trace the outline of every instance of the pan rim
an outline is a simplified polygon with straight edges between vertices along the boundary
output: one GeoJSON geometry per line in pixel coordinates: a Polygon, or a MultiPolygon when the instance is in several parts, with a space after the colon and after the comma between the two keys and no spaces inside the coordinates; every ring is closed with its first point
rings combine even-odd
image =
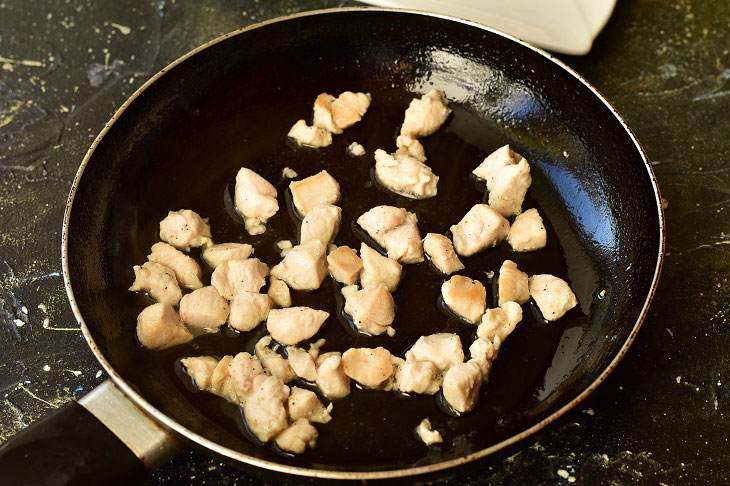
{"type": "Polygon", "coordinates": [[[431,473],[462,465],[482,458],[531,436],[564,415],[580,403],[598,387],[618,365],[633,342],[644,320],[656,292],[664,258],[666,234],[664,214],[657,180],[646,153],[632,130],[615,108],[595,87],[577,72],[549,53],[510,35],[478,23],[451,16],[410,9],[400,9],[369,7],[345,7],[341,8],[311,10],[263,21],[222,35],[186,53],[163,68],[143,84],[118,108],[93,141],[84,157],[74,178],[67,200],[63,220],[61,248],[62,271],[64,284],[72,311],[92,352],[117,387],[136,405],[157,422],[203,447],[229,459],[276,472],[323,479],[363,480],[392,479],[431,473]],[[196,54],[231,37],[272,24],[303,17],[359,11],[395,12],[433,17],[463,24],[489,32],[517,43],[554,63],[584,85],[605,105],[624,129],[634,144],[643,162],[653,188],[658,218],[659,241],[656,267],[646,299],[631,331],[614,358],[595,380],[576,397],[544,419],[516,434],[486,448],[461,457],[425,466],[377,471],[342,471],[313,469],[287,465],[256,458],[223,446],[192,431],[156,408],[130,386],[116,371],[95,342],[76,302],[70,280],[68,253],[68,231],[74,197],[86,167],[99,143],[131,103],[143,92],[167,72],[196,54]]]}

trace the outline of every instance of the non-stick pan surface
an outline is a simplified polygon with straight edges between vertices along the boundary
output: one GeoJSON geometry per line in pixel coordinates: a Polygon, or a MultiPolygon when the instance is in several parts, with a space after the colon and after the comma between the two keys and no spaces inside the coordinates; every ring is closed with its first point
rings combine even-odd
{"type": "MultiPolygon", "coordinates": [[[[312,473],[295,468],[340,472],[369,472],[445,466],[483,455],[547,424],[597,386],[623,354],[643,319],[658,276],[663,246],[662,219],[656,182],[640,147],[619,116],[587,83],[545,54],[484,27],[435,16],[369,9],[332,11],[296,16],[225,36],[183,60],[146,86],[117,116],[89,154],[72,193],[65,254],[72,304],[85,325],[89,343],[112,377],[150,414],[193,440],[233,459],[295,473],[312,473]],[[581,304],[558,323],[543,324],[526,304],[523,322],[505,344],[474,412],[456,419],[444,413],[433,396],[406,398],[391,393],[354,390],[348,398],[334,402],[333,422],[321,427],[317,448],[299,457],[286,457],[268,446],[257,446],[245,437],[237,409],[211,394],[192,393],[176,373],[175,359],[192,355],[223,355],[251,349],[261,330],[238,335],[222,332],[158,354],[144,349],[135,340],[136,315],[152,301],[126,290],[133,280],[132,266],[144,262],[151,245],[157,241],[158,222],[171,210],[190,208],[209,218],[215,242],[252,242],[257,257],[272,265],[280,260],[274,244],[281,239],[297,240],[297,226],[285,196],[288,182],[281,177],[282,168],[291,167],[303,178],[326,168],[342,185],[343,224],[336,242],[359,248],[359,238],[350,223],[361,213],[378,204],[401,206],[417,213],[422,234],[447,231],[470,207],[484,199],[484,189],[470,178],[470,172],[487,154],[507,142],[531,162],[533,181],[525,207],[537,207],[546,218],[549,234],[546,250],[517,255],[506,244],[466,260],[466,275],[488,283],[504,259],[511,258],[527,273],[552,273],[569,280],[581,304]],[[378,189],[371,180],[372,152],[377,148],[393,151],[395,136],[409,99],[434,87],[445,91],[455,113],[439,132],[423,140],[431,167],[441,177],[438,197],[416,202],[378,189]],[[364,119],[321,150],[296,149],[284,137],[297,118],[310,119],[312,102],[319,92],[339,93],[346,90],[371,92],[374,102],[364,119]],[[235,174],[241,166],[250,167],[278,186],[281,209],[263,236],[249,237],[230,204],[235,174]],[[445,443],[428,448],[414,438],[413,428],[426,416],[443,432],[445,443]],[[356,140],[369,152],[359,159],[348,155],[345,147],[356,140]]],[[[405,280],[394,296],[398,307],[395,337],[356,337],[334,310],[341,308],[336,285],[328,279],[319,291],[294,295],[295,304],[329,309],[333,314],[317,337],[327,338],[326,350],[383,346],[400,356],[419,336],[443,331],[460,333],[466,349],[476,330],[447,316],[437,304],[441,279],[425,264],[405,266],[405,280]]]]}

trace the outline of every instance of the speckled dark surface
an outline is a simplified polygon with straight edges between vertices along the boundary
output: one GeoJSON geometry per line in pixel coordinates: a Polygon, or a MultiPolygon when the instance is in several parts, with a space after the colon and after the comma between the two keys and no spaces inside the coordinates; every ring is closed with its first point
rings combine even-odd
{"type": "MultiPolygon", "coordinates": [[[[629,121],[652,160],[667,207],[668,249],[661,285],[648,318],[630,352],[609,379],[578,408],[536,436],[482,463],[482,472],[454,479],[453,484],[513,484],[606,483],[687,484],[727,482],[730,471],[728,452],[730,347],[727,273],[730,266],[729,170],[730,146],[730,8],[725,0],[668,1],[622,1],[589,56],[564,59],[596,85],[629,121]]],[[[60,274],[60,229],[65,200],[74,175],[86,149],[116,108],[145,80],[176,57],[218,35],[264,19],[303,10],[351,4],[355,2],[278,0],[166,0],[143,2],[75,2],[0,0],[0,359],[0,442],[62,403],[81,397],[105,378],[84,341],[67,304],[60,274]]],[[[245,484],[257,481],[195,449],[187,449],[149,479],[149,484],[245,484]]]]}

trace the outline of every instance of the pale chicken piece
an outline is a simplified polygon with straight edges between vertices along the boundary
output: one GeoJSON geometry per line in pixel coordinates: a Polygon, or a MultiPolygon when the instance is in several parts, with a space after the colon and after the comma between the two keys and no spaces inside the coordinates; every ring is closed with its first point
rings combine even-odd
{"type": "Polygon", "coordinates": [[[374,156],[376,161],[375,166],[375,174],[379,182],[394,193],[414,199],[423,199],[436,196],[439,177],[434,174],[431,168],[420,160],[405,153],[398,153],[391,155],[380,149],[376,149],[374,156]]]}
{"type": "Polygon", "coordinates": [[[148,256],[149,261],[161,264],[171,269],[174,273],[178,284],[182,287],[195,290],[203,287],[202,276],[202,270],[196,261],[167,243],[162,242],[158,242],[151,247],[151,252],[148,256]]]}
{"type": "Polygon", "coordinates": [[[238,399],[234,382],[229,372],[229,366],[233,359],[231,355],[227,355],[222,357],[213,371],[211,378],[209,387],[206,391],[213,393],[235,403],[238,403],[238,399]]]}
{"type": "Polygon", "coordinates": [[[255,345],[254,350],[256,356],[261,363],[264,369],[268,371],[272,375],[280,379],[286,384],[296,378],[296,375],[285,358],[269,347],[272,341],[272,337],[267,335],[261,338],[255,345]]]}
{"type": "Polygon", "coordinates": [[[289,187],[295,207],[301,216],[305,216],[313,209],[318,206],[327,204],[333,205],[340,199],[340,187],[337,181],[325,170],[314,175],[298,181],[294,181],[290,183],[289,187]]]}
{"type": "Polygon", "coordinates": [[[468,361],[476,363],[480,368],[483,382],[486,383],[491,369],[492,362],[497,357],[498,347],[493,342],[487,339],[478,338],[474,341],[469,348],[471,359],[468,361]]]}
{"type": "Polygon", "coordinates": [[[522,210],[522,204],[532,181],[530,173],[530,167],[526,160],[522,159],[517,165],[511,165],[500,170],[489,192],[489,205],[501,214],[506,217],[520,214],[522,210]]]}
{"type": "Polygon", "coordinates": [[[498,285],[498,305],[501,306],[506,302],[512,301],[522,305],[529,300],[529,291],[528,278],[527,274],[519,270],[516,264],[510,260],[505,260],[499,270],[498,285]]]}
{"type": "Polygon", "coordinates": [[[440,387],[439,371],[433,363],[429,361],[420,361],[411,359],[405,361],[398,366],[395,372],[396,386],[401,392],[407,393],[428,394],[432,395],[439,391],[440,387]]]}
{"type": "Polygon", "coordinates": [[[140,344],[149,349],[157,351],[165,349],[191,341],[193,336],[184,325],[180,317],[170,304],[157,303],[147,307],[138,315],[137,322],[136,333],[140,344]]]}
{"type": "Polygon", "coordinates": [[[228,321],[230,326],[240,331],[245,332],[252,330],[267,318],[268,314],[272,307],[272,302],[268,295],[245,291],[239,291],[234,297],[230,304],[230,311],[228,321]]]}
{"type": "Polygon", "coordinates": [[[441,435],[438,431],[433,429],[429,419],[425,417],[419,424],[416,429],[416,433],[421,440],[427,445],[431,445],[435,443],[440,443],[444,441],[441,435]]]}
{"type": "Polygon", "coordinates": [[[464,362],[464,355],[460,339],[458,335],[451,333],[438,333],[425,336],[421,336],[411,348],[406,353],[406,361],[429,361],[434,364],[439,371],[444,371],[455,365],[464,362]]]}
{"type": "Polygon", "coordinates": [[[267,294],[273,303],[280,308],[290,307],[292,303],[291,294],[288,285],[283,281],[271,275],[269,287],[267,294]]]}
{"type": "Polygon", "coordinates": [[[300,245],[316,239],[321,242],[325,247],[331,243],[338,233],[342,215],[342,211],[340,207],[328,204],[324,204],[316,207],[309,211],[302,221],[300,233],[300,245]]]}
{"type": "Polygon", "coordinates": [[[282,450],[294,454],[303,454],[307,449],[315,448],[318,435],[317,431],[307,419],[298,419],[275,437],[275,444],[282,450]]]}
{"type": "Polygon", "coordinates": [[[418,220],[416,215],[402,208],[385,205],[380,205],[372,208],[364,213],[357,219],[357,223],[377,242],[383,246],[381,239],[387,232],[397,227],[407,223],[416,224],[418,220]]]}
{"type": "Polygon", "coordinates": [[[343,296],[347,299],[353,295],[359,290],[359,286],[356,284],[352,284],[354,285],[347,285],[342,287],[341,292],[343,296]]]}
{"type": "Polygon", "coordinates": [[[571,309],[576,306],[578,302],[568,283],[561,279],[552,275],[546,274],[534,275],[529,278],[529,287],[530,295],[534,300],[543,316],[548,321],[554,321],[560,318],[571,309]]]}
{"type": "Polygon", "coordinates": [[[542,219],[537,210],[532,208],[517,216],[514,221],[510,229],[507,239],[513,250],[520,252],[526,252],[538,250],[546,246],[546,240],[547,236],[545,227],[542,219]]]}
{"type": "Polygon", "coordinates": [[[352,285],[356,283],[363,268],[363,260],[357,255],[356,251],[346,246],[340,246],[328,254],[327,259],[327,264],[330,275],[337,281],[346,285],[352,285]]]}
{"type": "Polygon", "coordinates": [[[202,218],[195,212],[191,210],[186,209],[177,211],[170,211],[167,216],[160,223],[160,238],[180,250],[187,251],[192,247],[207,247],[213,244],[210,227],[207,221],[202,218]]]}
{"type": "Polygon", "coordinates": [[[269,376],[261,382],[245,402],[243,408],[246,424],[255,437],[266,443],[288,427],[288,418],[286,409],[284,405],[289,395],[289,389],[282,380],[274,376],[269,376]]]}
{"type": "Polygon", "coordinates": [[[221,244],[216,244],[207,248],[203,251],[202,256],[208,265],[214,269],[216,268],[226,261],[231,260],[244,260],[249,258],[254,251],[253,247],[249,244],[233,243],[225,243],[221,244]]]}
{"type": "Polygon", "coordinates": [[[316,360],[317,370],[317,376],[316,383],[321,392],[329,399],[338,399],[347,396],[350,392],[350,378],[345,374],[343,366],[341,354],[338,352],[329,352],[320,355],[316,360]]]}
{"type": "Polygon", "coordinates": [[[360,143],[356,142],[352,142],[347,148],[348,153],[353,156],[358,157],[365,155],[366,151],[365,149],[360,143]]]}
{"type": "Polygon", "coordinates": [[[206,391],[210,388],[212,376],[215,369],[219,362],[219,360],[211,356],[201,356],[197,357],[191,357],[180,359],[185,372],[199,390],[206,391]]]}
{"type": "Polygon", "coordinates": [[[405,113],[404,121],[400,131],[401,135],[409,136],[412,138],[418,138],[432,134],[441,127],[451,113],[448,103],[442,91],[438,90],[433,90],[419,98],[414,98],[410,103],[405,113]]]}
{"type": "Polygon", "coordinates": [[[242,167],[236,176],[235,193],[235,209],[243,216],[247,232],[252,235],[257,235],[265,232],[265,225],[268,220],[275,215],[279,208],[277,198],[277,192],[275,187],[260,175],[248,168],[242,167]]]}
{"type": "Polygon", "coordinates": [[[313,107],[313,126],[325,130],[334,134],[341,134],[344,130],[335,124],[332,113],[332,104],[335,100],[335,97],[326,93],[321,93],[315,100],[313,107]]]}
{"type": "Polygon", "coordinates": [[[274,309],[270,311],[267,321],[267,328],[272,337],[280,343],[287,345],[294,345],[315,335],[329,316],[328,312],[307,307],[290,307],[285,309],[274,309]]]}
{"type": "Polygon", "coordinates": [[[481,282],[459,275],[455,275],[442,284],[441,291],[444,303],[455,313],[469,322],[476,324],[485,312],[486,308],[486,289],[481,282]]]}
{"type": "Polygon", "coordinates": [[[522,309],[520,305],[515,302],[505,302],[500,308],[488,309],[485,313],[480,324],[477,329],[477,337],[488,340],[492,342],[497,350],[506,338],[515,328],[522,319],[522,309]]]}
{"type": "Polygon", "coordinates": [[[182,294],[173,270],[166,266],[155,262],[147,261],[142,266],[136,265],[133,268],[135,275],[135,279],[132,285],[128,290],[133,291],[142,291],[146,292],[155,300],[159,303],[168,304],[174,306],[178,304],[182,296],[182,294]]]}
{"type": "Polygon", "coordinates": [[[487,188],[491,191],[499,172],[506,167],[519,164],[525,158],[511,150],[510,146],[507,144],[496,150],[486,157],[480,165],[471,172],[487,183],[487,188]]]}
{"type": "Polygon", "coordinates": [[[331,145],[332,141],[332,133],[322,128],[315,126],[308,126],[305,120],[300,119],[293,125],[287,135],[299,145],[307,146],[315,148],[325,147],[331,145]]]}
{"type": "Polygon", "coordinates": [[[223,325],[227,321],[229,314],[229,303],[219,293],[213,286],[207,286],[196,290],[182,297],[179,308],[182,320],[189,326],[201,329],[216,329],[223,325]]]}
{"type": "Polygon", "coordinates": [[[510,227],[509,223],[503,216],[486,204],[475,204],[465,215],[459,223],[450,227],[453,237],[454,246],[457,253],[463,256],[471,256],[487,248],[495,246],[507,236],[510,227]]]}
{"type": "Polygon", "coordinates": [[[383,283],[373,286],[369,286],[357,291],[346,297],[344,310],[351,318],[356,328],[370,335],[379,335],[387,331],[393,322],[395,315],[395,304],[392,296],[385,285],[383,283]]]}
{"type": "Polygon", "coordinates": [[[331,104],[332,117],[335,125],[341,129],[348,128],[361,120],[369,107],[371,102],[371,95],[368,93],[354,93],[350,91],[342,92],[331,104]]]}
{"type": "Polygon", "coordinates": [[[357,223],[381,246],[387,251],[388,257],[401,263],[417,263],[423,261],[423,245],[417,225],[418,218],[415,214],[394,206],[377,206],[364,213],[357,219],[357,223]]]}
{"type": "Polygon", "coordinates": [[[427,160],[423,146],[418,140],[406,135],[399,135],[396,140],[396,144],[398,148],[394,155],[404,154],[408,155],[422,162],[427,160]]]}
{"type": "Polygon", "coordinates": [[[351,348],[344,352],[342,357],[343,368],[347,376],[364,386],[370,388],[376,388],[390,379],[394,372],[391,353],[387,349],[380,347],[375,348],[351,348]]]}
{"type": "Polygon", "coordinates": [[[452,409],[459,413],[464,413],[470,411],[477,402],[482,381],[482,371],[479,365],[472,361],[464,363],[460,363],[452,367],[446,372],[443,382],[443,396],[452,409]]]}
{"type": "Polygon", "coordinates": [[[232,359],[228,365],[228,373],[232,381],[234,389],[236,393],[238,403],[242,405],[246,400],[267,376],[261,363],[257,357],[245,352],[240,352],[232,359]]]}
{"type": "Polygon", "coordinates": [[[423,241],[423,248],[425,253],[433,265],[441,272],[447,275],[465,268],[463,264],[459,259],[449,238],[443,235],[435,233],[428,233],[423,241]]]}
{"type": "Polygon", "coordinates": [[[310,382],[315,382],[317,377],[315,358],[308,352],[300,348],[293,346],[287,346],[286,349],[289,364],[291,368],[298,377],[310,382]]]}
{"type": "Polygon", "coordinates": [[[327,423],[331,421],[331,416],[327,408],[326,409],[315,393],[309,390],[293,386],[291,390],[287,405],[289,415],[292,420],[306,419],[311,422],[320,423],[327,423]]]}
{"type": "Polygon", "coordinates": [[[266,278],[269,274],[269,270],[266,264],[255,258],[250,258],[243,260],[227,260],[216,268],[211,277],[211,284],[226,300],[233,300],[236,294],[243,291],[252,292],[259,292],[266,282],[266,278]]]}
{"type": "Polygon", "coordinates": [[[271,275],[284,281],[292,288],[296,290],[313,290],[319,288],[327,274],[326,257],[326,247],[318,240],[312,240],[296,246],[289,251],[281,262],[272,268],[271,275]]]}

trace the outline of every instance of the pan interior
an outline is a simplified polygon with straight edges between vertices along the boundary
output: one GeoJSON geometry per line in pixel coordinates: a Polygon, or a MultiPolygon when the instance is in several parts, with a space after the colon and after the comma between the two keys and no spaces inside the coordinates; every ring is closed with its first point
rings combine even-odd
{"type": "MultiPolygon", "coordinates": [[[[614,115],[587,87],[553,63],[525,47],[483,29],[434,17],[382,11],[352,11],[294,18],[233,36],[204,50],[171,70],[147,89],[121,115],[93,153],[77,188],[68,232],[69,268],[75,299],[97,345],[116,370],[155,407],[198,434],[247,455],[308,468],[357,471],[396,469],[437,463],[480,450],[533,426],[584,391],[611,362],[632,331],[652,284],[659,251],[659,222],[655,194],[640,152],[614,115]],[[548,247],[538,253],[516,254],[505,244],[466,260],[466,275],[488,284],[487,272],[496,272],[504,259],[513,259],[526,273],[551,273],[570,280],[581,305],[553,325],[540,323],[526,305],[523,322],[504,345],[475,411],[457,419],[442,413],[434,396],[403,398],[391,393],[358,390],[334,403],[333,422],[319,426],[318,447],[298,458],[284,457],[268,446],[256,447],[241,434],[238,410],[209,394],[189,392],[175,373],[173,364],[178,357],[206,354],[221,356],[251,349],[261,330],[233,337],[220,333],[158,354],[141,349],[134,336],[137,313],[152,301],[126,290],[133,278],[132,265],[143,263],[157,237],[158,223],[169,211],[188,207],[209,218],[215,242],[251,242],[256,256],[271,265],[279,261],[274,242],[285,238],[296,242],[297,228],[284,196],[288,182],[281,177],[283,167],[292,167],[302,178],[326,169],[342,184],[343,223],[336,244],[360,247],[349,223],[372,206],[389,203],[418,213],[420,233],[444,232],[485,195],[468,174],[487,154],[507,142],[531,162],[533,182],[524,207],[538,207],[548,223],[548,247]],[[393,152],[395,136],[410,98],[433,88],[443,89],[455,113],[439,132],[423,140],[430,166],[441,178],[437,198],[417,202],[378,190],[371,182],[372,153],[377,147],[393,152]],[[297,118],[311,119],[311,105],[318,92],[339,93],[346,90],[371,92],[373,101],[366,118],[320,150],[295,149],[284,137],[297,118]],[[278,186],[281,208],[264,235],[250,238],[230,210],[229,194],[240,166],[251,167],[278,186]],[[413,437],[413,428],[426,416],[444,434],[445,443],[428,449],[413,437]],[[369,152],[362,158],[347,156],[346,147],[356,140],[369,152]]],[[[351,335],[335,315],[338,289],[329,278],[319,291],[294,295],[294,303],[329,310],[333,315],[318,336],[327,338],[326,350],[383,346],[400,356],[422,334],[458,332],[467,348],[476,329],[449,318],[436,307],[442,280],[426,264],[405,266],[405,279],[394,296],[398,307],[395,337],[362,338],[351,335]]]]}

